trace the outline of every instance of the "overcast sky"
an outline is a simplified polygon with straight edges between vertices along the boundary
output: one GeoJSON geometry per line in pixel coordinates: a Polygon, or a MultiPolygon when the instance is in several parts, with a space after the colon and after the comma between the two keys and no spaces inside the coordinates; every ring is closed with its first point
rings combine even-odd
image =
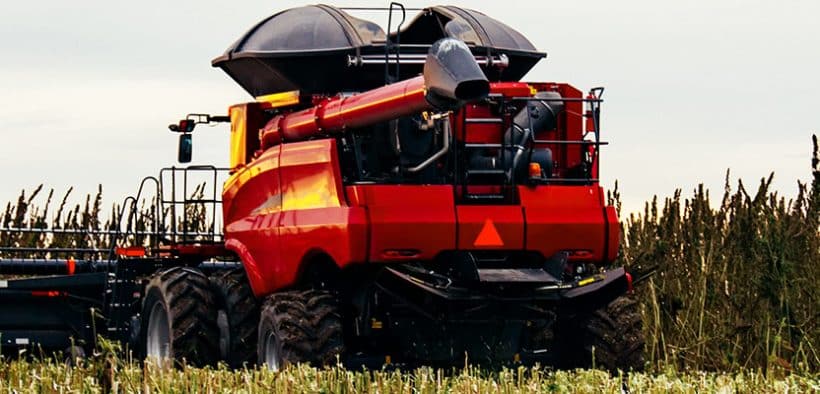
{"type": "MultiPolygon", "coordinates": [[[[526,80],[570,82],[583,90],[604,85],[603,138],[611,142],[603,154],[602,179],[607,188],[618,178],[627,210],[637,210],[654,195],[666,196],[681,187],[687,195],[701,181],[719,195],[726,168],[750,185],[774,170],[776,189],[786,196],[795,195],[797,179],[808,180],[810,173],[811,133],[820,131],[818,112],[820,85],[820,2],[815,0],[767,1],[535,1],[451,1],[483,12],[519,30],[549,56],[527,76],[526,80]]],[[[74,1],[3,1],[0,5],[0,163],[3,175],[0,202],[15,198],[21,188],[31,189],[41,183],[62,193],[72,184],[82,193],[92,192],[102,182],[108,203],[135,192],[139,179],[175,162],[176,138],[165,126],[190,112],[225,113],[228,105],[252,99],[220,70],[212,68],[209,62],[256,22],[280,10],[307,3],[288,1],[74,1]]],[[[227,165],[228,125],[198,130],[194,137],[195,162],[227,165]]],[[[388,2],[346,1],[341,6],[385,6],[388,2]]],[[[357,14],[383,24],[383,15],[357,14]]],[[[407,7],[424,7],[431,3],[406,1],[407,7]]]]}

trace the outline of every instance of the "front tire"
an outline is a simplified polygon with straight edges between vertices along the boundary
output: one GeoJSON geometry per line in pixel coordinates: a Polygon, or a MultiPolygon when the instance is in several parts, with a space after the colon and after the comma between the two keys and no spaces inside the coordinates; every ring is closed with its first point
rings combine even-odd
{"type": "Polygon", "coordinates": [[[327,291],[309,290],[307,291],[289,291],[272,294],[266,300],[261,309],[257,343],[259,364],[273,370],[281,370],[290,365],[301,363],[308,363],[318,367],[333,365],[343,349],[342,325],[335,297],[327,291]]]}
{"type": "Polygon", "coordinates": [[[175,267],[157,273],[151,278],[145,290],[142,312],[143,322],[142,329],[143,355],[161,363],[173,360],[180,364],[186,363],[196,366],[212,365],[217,359],[218,352],[217,348],[218,330],[216,323],[216,304],[207,277],[198,270],[187,267],[175,267]]]}

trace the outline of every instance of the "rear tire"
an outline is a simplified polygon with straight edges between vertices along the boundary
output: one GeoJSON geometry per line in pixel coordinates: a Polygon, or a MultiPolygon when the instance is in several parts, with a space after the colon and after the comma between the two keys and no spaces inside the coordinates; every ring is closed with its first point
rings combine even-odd
{"type": "Polygon", "coordinates": [[[180,364],[185,363],[196,366],[212,365],[216,361],[218,353],[218,329],[216,323],[216,303],[207,277],[198,270],[187,267],[175,267],[156,273],[151,279],[146,287],[142,313],[143,320],[142,329],[143,334],[142,339],[144,356],[162,363],[173,360],[180,364]]]}
{"type": "Polygon", "coordinates": [[[259,364],[273,370],[281,370],[290,365],[301,363],[308,363],[318,367],[333,365],[338,357],[343,351],[342,325],[335,297],[329,291],[309,290],[307,291],[289,291],[273,294],[268,297],[261,309],[258,333],[258,356],[259,364]]]}
{"type": "Polygon", "coordinates": [[[243,269],[219,272],[210,279],[219,301],[220,307],[217,317],[220,334],[219,348],[221,357],[231,368],[252,367],[257,363],[257,343],[259,319],[259,307],[243,269]]]}
{"type": "Polygon", "coordinates": [[[581,346],[580,353],[580,366],[587,367],[593,367],[614,372],[618,370],[627,371],[641,371],[645,368],[643,324],[638,302],[633,295],[625,295],[616,299],[605,307],[595,311],[581,320],[579,329],[581,346]]]}

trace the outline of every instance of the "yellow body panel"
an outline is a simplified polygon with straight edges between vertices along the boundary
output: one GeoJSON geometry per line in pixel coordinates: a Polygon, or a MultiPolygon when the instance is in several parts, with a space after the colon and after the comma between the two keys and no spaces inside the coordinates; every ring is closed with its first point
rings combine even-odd
{"type": "Polygon", "coordinates": [[[230,151],[229,168],[232,173],[238,170],[242,166],[246,165],[247,152],[247,146],[246,142],[247,134],[247,127],[246,106],[234,106],[230,108],[231,129],[230,140],[230,151]]]}

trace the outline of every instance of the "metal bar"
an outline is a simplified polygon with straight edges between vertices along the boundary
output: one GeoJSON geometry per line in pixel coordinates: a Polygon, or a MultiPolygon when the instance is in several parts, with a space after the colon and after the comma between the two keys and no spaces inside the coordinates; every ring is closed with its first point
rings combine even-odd
{"type": "Polygon", "coordinates": [[[600,180],[596,178],[550,178],[543,181],[545,183],[590,183],[597,182],[600,180]]]}
{"type": "Polygon", "coordinates": [[[468,149],[485,148],[502,148],[504,144],[492,143],[469,143],[464,145],[464,147],[468,149]]]}
{"type": "MultiPolygon", "coordinates": [[[[505,145],[506,143],[505,138],[506,130],[502,130],[501,137],[500,146],[501,144],[500,159],[502,165],[506,167],[507,160],[508,150],[505,145]]],[[[507,110],[508,104],[505,97],[503,95],[499,103],[499,108],[504,114],[507,110]]],[[[514,184],[512,177],[513,178],[515,171],[511,167],[511,175],[508,180],[507,180],[509,184],[514,184]]],[[[514,115],[510,120],[510,124],[514,126],[514,115]]],[[[526,104],[525,107],[529,107],[526,104]]],[[[509,140],[512,142],[512,139],[509,140]]]]}
{"type": "MultiPolygon", "coordinates": [[[[0,232],[23,233],[48,234],[62,234],[85,235],[116,235],[121,232],[114,230],[86,230],[64,229],[48,229],[26,228],[0,228],[0,232]]],[[[150,231],[136,231],[131,234],[144,235],[154,235],[158,232],[150,231]]]]}
{"type": "Polygon", "coordinates": [[[583,140],[578,141],[572,140],[569,141],[565,140],[533,140],[537,144],[549,144],[572,145],[581,145],[585,144],[594,145],[607,145],[610,143],[603,141],[599,142],[583,140]]]}
{"type": "Polygon", "coordinates": [[[487,169],[483,170],[468,170],[467,173],[469,175],[499,175],[506,174],[506,170],[500,169],[487,169]]]}
{"type": "Polygon", "coordinates": [[[525,97],[513,97],[508,100],[517,101],[537,101],[560,102],[585,102],[600,103],[604,101],[601,99],[579,98],[547,98],[525,97]]]}
{"type": "MultiPolygon", "coordinates": [[[[48,259],[26,258],[21,258],[17,259],[13,258],[0,258],[0,266],[7,266],[26,265],[30,264],[32,265],[57,266],[64,267],[66,264],[66,259],[48,259]]],[[[81,260],[73,260],[78,267],[86,264],[107,262],[109,260],[97,260],[79,259],[81,260]]]]}
{"type": "Polygon", "coordinates": [[[111,249],[83,248],[46,248],[24,247],[0,247],[0,252],[18,252],[41,253],[73,253],[96,253],[109,252],[111,249]]]}
{"type": "Polygon", "coordinates": [[[164,185],[162,179],[162,173],[161,170],[157,180],[157,193],[155,197],[155,209],[156,213],[155,228],[157,234],[153,236],[153,241],[155,245],[159,245],[161,242],[161,236],[159,235],[160,229],[167,233],[166,217],[162,201],[164,197],[164,185]]]}
{"type": "Polygon", "coordinates": [[[188,168],[183,169],[183,194],[182,198],[185,203],[183,206],[183,219],[182,240],[185,241],[187,236],[188,226],[188,214],[187,216],[188,209],[188,205],[186,200],[188,195],[188,168]]]}
{"type": "Polygon", "coordinates": [[[79,273],[93,271],[95,267],[108,264],[108,260],[74,260],[72,268],[66,259],[6,259],[4,258],[0,260],[0,273],[5,274],[50,274],[48,273],[67,274],[71,269],[73,273],[79,273]]]}
{"type": "MultiPolygon", "coordinates": [[[[391,48],[393,44],[390,39],[390,35],[392,27],[393,3],[391,2],[389,6],[388,12],[388,16],[387,33],[385,36],[384,66],[384,84],[387,85],[393,81],[390,81],[389,68],[389,56],[391,48]]],[[[350,63],[347,64],[350,65],[350,63]]]]}
{"type": "Polygon", "coordinates": [[[223,202],[221,200],[211,199],[186,199],[182,202],[175,202],[178,203],[209,203],[207,204],[215,203],[219,203],[223,202]]]}
{"type": "MultiPolygon", "coordinates": [[[[164,232],[142,231],[133,231],[126,234],[127,235],[150,236],[158,236],[164,235],[168,234],[164,232]]],[[[24,229],[0,229],[0,232],[19,233],[32,233],[24,229]]],[[[123,233],[111,230],[107,231],[102,231],[102,230],[94,235],[114,235],[121,234],[123,233]]],[[[213,233],[210,231],[206,232],[200,232],[190,233],[190,235],[195,236],[203,236],[210,235],[213,233]]],[[[74,233],[67,233],[55,231],[54,234],[66,234],[70,235],[74,233]]],[[[53,233],[50,231],[45,231],[41,232],[37,232],[35,233],[48,234],[53,233]]],[[[223,236],[220,232],[219,234],[213,234],[217,236],[223,236]]],[[[77,233],[77,235],[83,234],[85,233],[77,233]]],[[[116,242],[113,239],[112,242],[116,242]]]]}
{"type": "Polygon", "coordinates": [[[499,118],[469,118],[465,120],[469,124],[503,124],[503,119],[499,118]]]}
{"type": "MultiPolygon", "coordinates": [[[[342,10],[361,11],[391,11],[392,9],[391,8],[381,7],[340,7],[338,8],[342,10]]],[[[411,8],[407,7],[409,8],[405,8],[405,10],[416,11],[422,11],[426,9],[424,8],[411,8]]]]}
{"type": "MultiPolygon", "coordinates": [[[[172,243],[176,243],[177,233],[177,225],[176,221],[177,217],[176,208],[176,204],[172,204],[170,207],[171,213],[171,231],[172,243]]],[[[172,200],[176,201],[176,168],[172,166],[171,169],[171,186],[172,200]]]]}
{"type": "MultiPolygon", "coordinates": [[[[217,192],[217,182],[218,172],[215,168],[213,171],[213,178],[212,187],[213,191],[212,204],[212,213],[211,211],[212,218],[211,227],[210,231],[212,239],[216,239],[216,226],[217,198],[216,200],[217,192]]],[[[221,203],[221,200],[218,202],[221,203]]]]}
{"type": "Polygon", "coordinates": [[[241,267],[242,262],[230,261],[207,261],[200,263],[199,268],[223,269],[228,269],[237,268],[241,267]]]}
{"type": "Polygon", "coordinates": [[[442,135],[442,148],[431,156],[422,162],[415,166],[407,169],[408,173],[415,173],[427,167],[438,159],[446,154],[449,150],[451,135],[451,126],[449,116],[444,118],[442,135]]]}
{"type": "MultiPolygon", "coordinates": [[[[593,124],[595,136],[596,146],[594,162],[595,164],[595,173],[600,175],[600,151],[599,147],[601,143],[600,138],[600,112],[601,102],[590,103],[591,111],[592,109],[593,124]]],[[[597,87],[590,90],[590,94],[599,100],[602,96],[604,91],[604,87],[597,87]]]]}
{"type": "MultiPolygon", "coordinates": [[[[389,63],[394,60],[399,64],[414,65],[420,65],[426,63],[426,54],[397,54],[394,59],[386,59],[379,55],[348,55],[348,66],[376,65],[389,63]]],[[[497,56],[474,56],[476,63],[481,66],[493,66],[505,68],[509,65],[509,58],[505,55],[497,56]]]]}
{"type": "Polygon", "coordinates": [[[164,199],[163,204],[167,205],[178,204],[176,205],[181,205],[191,203],[205,203],[209,204],[214,203],[221,203],[222,201],[223,200],[201,199],[186,199],[181,201],[165,200],[164,199]]]}
{"type": "Polygon", "coordinates": [[[396,64],[395,74],[397,79],[401,78],[400,69],[401,62],[399,58],[400,54],[400,50],[399,50],[401,43],[401,33],[402,27],[406,20],[406,10],[405,6],[401,3],[397,2],[391,2],[390,4],[391,10],[390,12],[392,16],[392,8],[394,5],[400,7],[401,11],[402,18],[396,28],[396,43],[397,49],[395,54],[396,64]]]}
{"type": "MultiPolygon", "coordinates": [[[[128,204],[129,199],[133,199],[134,198],[129,196],[124,199],[123,204],[120,210],[119,217],[117,225],[117,233],[114,238],[111,242],[111,249],[109,253],[109,259],[114,259],[114,248],[118,242],[121,235],[122,225],[122,221],[125,216],[126,208],[128,204]]],[[[130,212],[129,217],[126,221],[130,222],[130,212]]]]}
{"type": "Polygon", "coordinates": [[[462,107],[460,110],[462,123],[461,126],[461,140],[458,139],[456,133],[454,138],[453,161],[453,195],[454,201],[459,201],[458,186],[461,186],[461,195],[463,199],[466,194],[467,196],[466,178],[467,174],[462,172],[469,166],[466,163],[466,153],[464,158],[460,158],[459,155],[458,142],[466,140],[467,118],[466,107],[462,107]],[[465,178],[462,181],[462,176],[465,178]]]}

